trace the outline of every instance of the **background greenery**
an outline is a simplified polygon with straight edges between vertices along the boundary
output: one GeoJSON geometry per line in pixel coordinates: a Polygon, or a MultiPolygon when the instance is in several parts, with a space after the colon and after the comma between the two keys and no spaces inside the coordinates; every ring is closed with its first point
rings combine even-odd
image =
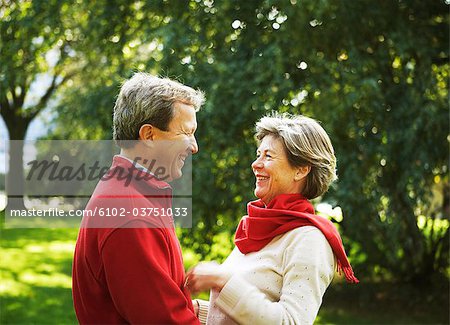
{"type": "MultiPolygon", "coordinates": [[[[194,158],[193,200],[195,216],[193,229],[179,230],[188,266],[201,259],[224,259],[232,246],[232,234],[247,202],[253,199],[253,183],[250,165],[254,157],[253,127],[256,120],[270,111],[300,113],[320,120],[331,137],[337,154],[339,180],[321,200],[341,209],[342,215],[331,217],[342,233],[349,256],[362,283],[354,288],[335,283],[326,295],[320,321],[337,323],[448,322],[449,224],[448,144],[449,140],[448,74],[449,68],[449,8],[445,1],[329,1],[323,0],[183,1],[83,1],[2,1],[0,5],[1,26],[0,113],[6,124],[10,139],[23,139],[32,120],[44,112],[52,116],[47,139],[111,139],[111,109],[121,82],[138,70],[169,76],[205,91],[208,101],[198,116],[199,127],[197,133],[200,152],[194,158]],[[32,90],[37,84],[43,91],[34,99],[32,90]],[[47,85],[36,82],[48,78],[47,85]]],[[[1,321],[7,323],[62,323],[74,321],[70,297],[70,266],[76,230],[41,230],[2,229],[2,254],[1,321]]],[[[20,162],[22,152],[11,152],[14,161],[20,162]]]]}

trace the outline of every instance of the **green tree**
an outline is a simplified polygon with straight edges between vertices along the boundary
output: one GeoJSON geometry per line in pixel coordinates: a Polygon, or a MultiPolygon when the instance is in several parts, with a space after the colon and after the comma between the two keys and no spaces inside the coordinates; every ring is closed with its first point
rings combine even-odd
{"type": "MultiPolygon", "coordinates": [[[[252,177],[249,168],[254,145],[251,137],[255,120],[270,109],[311,115],[321,120],[331,135],[338,155],[341,180],[326,198],[342,206],[345,217],[341,225],[344,232],[354,243],[352,252],[361,252],[361,270],[371,269],[370,275],[394,277],[416,282],[430,279],[434,271],[446,272],[448,257],[449,230],[448,181],[448,87],[448,8],[443,2],[425,3],[419,1],[389,2],[374,6],[366,1],[338,3],[262,1],[242,3],[193,4],[190,11],[176,11],[175,21],[180,23],[187,37],[169,38],[165,41],[165,57],[176,57],[164,65],[191,80],[196,80],[209,96],[209,104],[199,116],[200,124],[208,127],[199,130],[199,137],[206,139],[198,156],[196,174],[195,203],[205,230],[201,237],[203,242],[212,243],[211,229],[218,229],[224,223],[233,228],[245,208],[244,203],[251,199],[252,177]],[[182,57],[189,57],[188,69],[179,69],[182,57]],[[214,178],[208,177],[211,170],[214,178]]],[[[183,31],[173,24],[174,34],[180,35],[183,31]]]]}
{"type": "MultiPolygon", "coordinates": [[[[6,124],[10,140],[24,140],[28,128],[32,120],[49,105],[51,98],[55,98],[65,84],[69,90],[73,84],[79,85],[89,80],[89,76],[96,76],[97,85],[102,81],[107,85],[111,85],[110,75],[123,75],[125,66],[122,59],[124,45],[127,41],[127,36],[131,35],[142,26],[147,16],[142,14],[139,3],[124,1],[111,1],[107,2],[83,1],[78,2],[53,0],[47,1],[13,1],[8,0],[0,2],[0,13],[1,23],[0,28],[1,42],[0,55],[2,63],[0,67],[0,113],[6,124]],[[37,94],[32,92],[33,87],[46,87],[40,98],[32,99],[37,94]],[[98,68],[108,66],[106,70],[99,72],[98,68]],[[141,15],[140,21],[134,18],[141,15]],[[50,80],[47,86],[43,81],[50,80]]],[[[23,208],[23,198],[16,199],[23,191],[23,149],[20,141],[10,147],[10,167],[7,177],[9,206],[14,201],[16,208],[23,208]]],[[[152,25],[148,19],[147,24],[152,25]]]]}
{"type": "MultiPolygon", "coordinates": [[[[317,99],[311,101],[310,107],[329,129],[338,151],[341,180],[333,196],[344,208],[345,217],[342,225],[346,235],[356,241],[367,256],[364,266],[369,265],[376,275],[389,275],[416,282],[428,280],[434,271],[446,272],[449,247],[449,223],[448,186],[448,79],[449,58],[448,49],[448,8],[443,2],[425,3],[418,1],[401,2],[386,2],[371,8],[368,3],[358,2],[337,7],[328,28],[336,33],[323,33],[312,45],[318,49],[323,48],[323,56],[330,59],[314,65],[322,78],[311,82],[311,92],[321,92],[317,99]],[[361,12],[365,18],[361,24],[361,12]]],[[[330,12],[316,18],[325,25],[330,12]]]]}
{"type": "MultiPolygon", "coordinates": [[[[54,31],[64,26],[59,13],[62,8],[58,1],[48,2],[44,9],[42,3],[36,2],[17,2],[3,1],[0,8],[1,22],[0,30],[1,36],[1,53],[2,63],[0,69],[0,113],[6,124],[11,140],[23,140],[30,123],[43,108],[48,104],[49,100],[56,90],[70,77],[71,73],[62,68],[68,56],[67,45],[54,31]],[[37,76],[46,72],[51,77],[51,82],[40,99],[30,107],[25,107],[25,99],[33,82],[37,76]],[[50,64],[45,58],[46,53],[50,53],[51,50],[57,59],[56,63],[50,64]]],[[[22,192],[23,187],[22,164],[22,148],[17,146],[10,146],[10,159],[11,163],[7,179],[11,193],[17,194],[22,192]],[[13,179],[12,175],[18,175],[18,179],[13,179]]],[[[24,205],[20,201],[19,206],[24,205]]]]}
{"type": "MultiPolygon", "coordinates": [[[[253,177],[249,167],[254,155],[253,127],[256,120],[271,110],[305,114],[319,119],[330,134],[338,157],[339,181],[323,199],[342,207],[344,218],[339,224],[351,256],[363,275],[389,277],[417,282],[428,279],[436,271],[444,271],[448,260],[449,212],[448,199],[448,115],[448,6],[443,2],[393,1],[374,4],[368,1],[345,2],[311,1],[182,1],[170,6],[164,1],[151,3],[129,2],[132,14],[121,18],[129,28],[113,30],[83,50],[94,64],[89,70],[73,79],[73,85],[62,93],[53,136],[67,138],[110,138],[112,106],[121,78],[129,77],[135,69],[143,70],[179,78],[188,84],[205,90],[207,97],[205,108],[198,115],[199,124],[198,137],[200,152],[194,158],[194,229],[184,231],[183,242],[204,255],[210,254],[216,233],[226,230],[232,232],[245,209],[246,202],[253,199],[253,177]],[[107,47],[103,47],[101,40],[110,40],[107,47]],[[73,127],[73,120],[80,122],[79,127],[73,127]]],[[[92,21],[101,21],[107,6],[103,1],[96,1],[92,21]]]]}

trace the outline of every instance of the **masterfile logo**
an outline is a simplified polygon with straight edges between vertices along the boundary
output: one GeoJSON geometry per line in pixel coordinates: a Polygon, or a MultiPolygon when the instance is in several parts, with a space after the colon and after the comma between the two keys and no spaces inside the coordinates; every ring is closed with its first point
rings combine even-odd
{"type": "MultiPolygon", "coordinates": [[[[141,185],[150,182],[158,183],[158,189],[169,189],[174,211],[183,211],[183,213],[170,213],[172,209],[168,210],[163,213],[153,211],[150,215],[159,217],[166,216],[180,222],[182,227],[190,227],[192,223],[192,156],[184,151],[177,155],[171,155],[171,148],[182,148],[183,144],[173,143],[167,140],[160,141],[152,144],[160,154],[153,156],[144,150],[143,155],[123,156],[114,141],[86,141],[39,140],[35,141],[9,141],[9,167],[7,173],[6,190],[8,201],[5,226],[14,227],[79,227],[82,214],[64,213],[53,214],[48,211],[82,211],[98,185],[116,187],[120,184],[120,188],[139,187],[144,200],[162,200],[162,198],[156,199],[153,188],[141,185]],[[26,211],[12,214],[12,210],[21,205],[14,202],[24,202],[26,211]],[[23,153],[23,157],[17,156],[18,152],[23,153]],[[28,225],[33,220],[40,222],[28,225]],[[111,165],[118,160],[122,163],[111,165]],[[27,211],[37,211],[31,214],[27,211]],[[177,177],[171,177],[175,173],[177,177]]],[[[116,193],[112,191],[115,195],[102,199],[111,201],[96,214],[106,220],[106,218],[148,218],[148,209],[144,212],[129,208],[129,201],[138,199],[127,197],[126,193],[116,193]]],[[[102,221],[95,226],[106,226],[102,221]]]]}

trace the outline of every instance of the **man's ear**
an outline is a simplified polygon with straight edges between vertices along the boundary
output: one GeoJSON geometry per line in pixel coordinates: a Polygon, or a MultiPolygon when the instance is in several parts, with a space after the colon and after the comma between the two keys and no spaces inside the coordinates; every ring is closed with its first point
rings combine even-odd
{"type": "Polygon", "coordinates": [[[139,140],[153,140],[155,135],[155,127],[154,127],[150,124],[144,124],[140,127],[139,134],[139,140]]]}
{"type": "Polygon", "coordinates": [[[294,177],[295,181],[299,181],[303,179],[308,175],[311,170],[311,166],[300,166],[299,168],[298,166],[296,173],[294,177]]]}

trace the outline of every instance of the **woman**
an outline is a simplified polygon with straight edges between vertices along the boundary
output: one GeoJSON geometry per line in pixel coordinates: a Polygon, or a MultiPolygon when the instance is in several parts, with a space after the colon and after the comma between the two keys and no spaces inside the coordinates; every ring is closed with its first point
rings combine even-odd
{"type": "Polygon", "coordinates": [[[256,178],[255,194],[259,200],[248,203],[248,213],[240,222],[235,237],[236,247],[222,265],[214,263],[201,263],[188,272],[185,282],[193,293],[212,288],[210,302],[194,300],[200,320],[209,324],[312,324],[319,310],[324,292],[333,279],[336,262],[339,271],[343,270],[348,282],[358,283],[346,256],[339,233],[330,221],[314,214],[314,208],[308,200],[316,198],[326,192],[329,186],[335,179],[336,158],[328,135],[315,120],[302,116],[274,115],[262,118],[256,125],[256,136],[259,142],[256,159],[251,165],[256,178]]]}

